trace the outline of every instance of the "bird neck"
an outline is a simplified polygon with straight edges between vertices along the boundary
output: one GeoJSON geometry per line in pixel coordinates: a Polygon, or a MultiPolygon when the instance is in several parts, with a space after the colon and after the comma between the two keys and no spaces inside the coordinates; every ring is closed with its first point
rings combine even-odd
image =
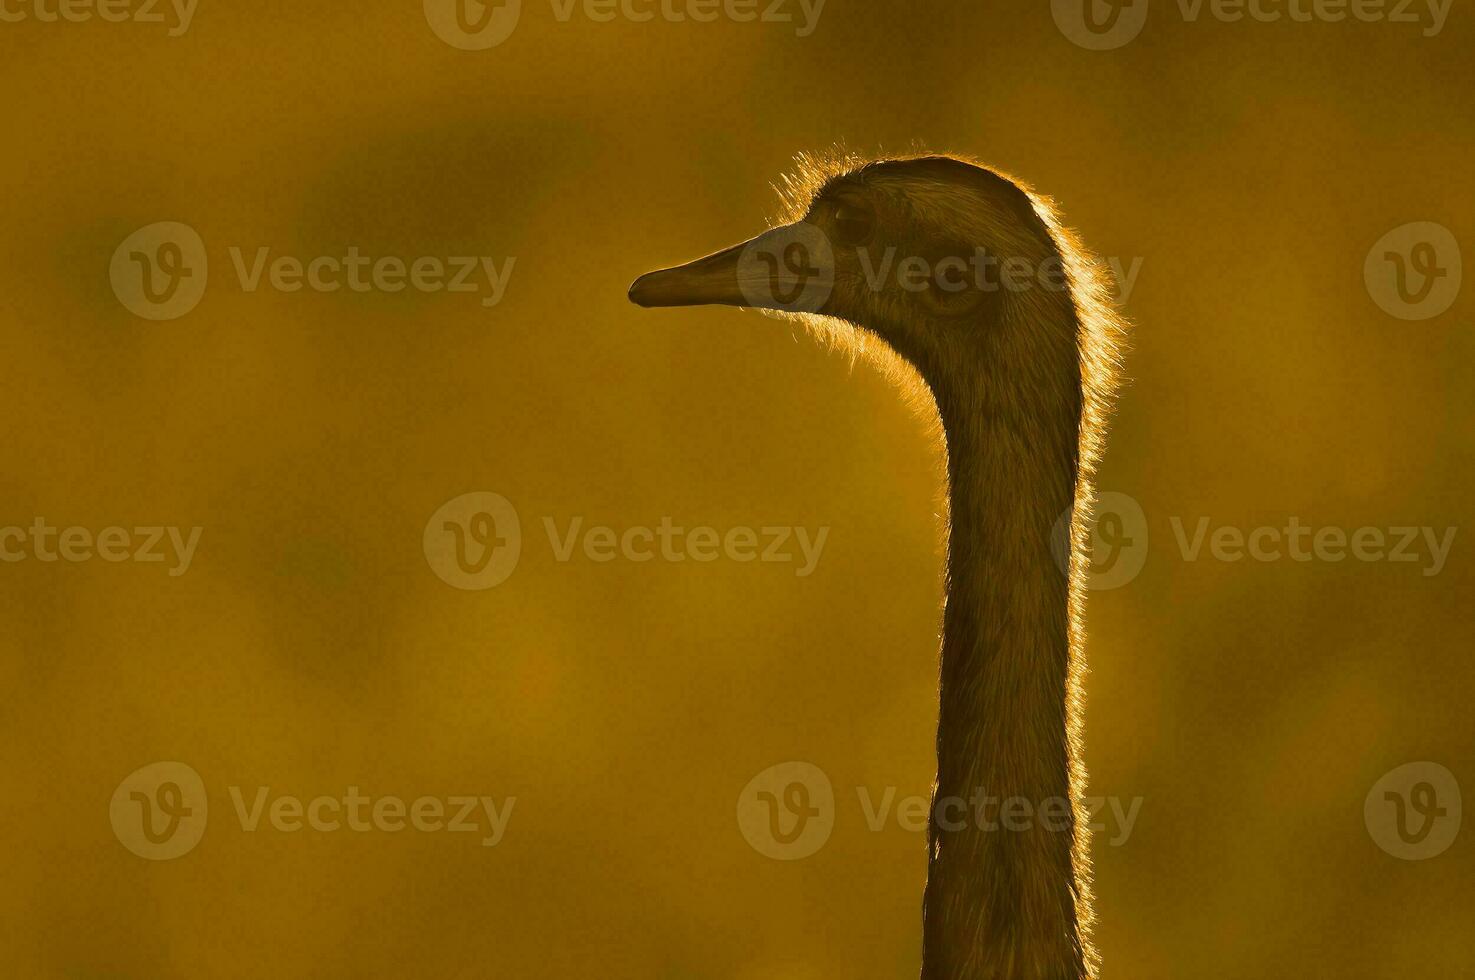
{"type": "Polygon", "coordinates": [[[1051,548],[1053,529],[1076,500],[1082,399],[1072,311],[1064,307],[1053,315],[1070,319],[1047,328],[1025,323],[1014,336],[1054,336],[1056,345],[1021,344],[1016,358],[1009,348],[1009,329],[993,329],[990,348],[965,361],[968,371],[933,383],[948,446],[950,516],[948,578],[941,662],[938,758],[925,908],[923,980],[972,980],[995,977],[1076,980],[1091,975],[1094,956],[1088,946],[1087,843],[1079,806],[1084,778],[1078,753],[1078,664],[1070,583],[1051,548]]]}

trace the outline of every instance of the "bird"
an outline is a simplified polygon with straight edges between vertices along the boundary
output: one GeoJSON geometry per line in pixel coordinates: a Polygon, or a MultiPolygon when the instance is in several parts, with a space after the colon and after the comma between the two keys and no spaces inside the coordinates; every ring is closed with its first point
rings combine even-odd
{"type": "Polygon", "coordinates": [[[1118,387],[1128,324],[1112,299],[1110,278],[1059,216],[1053,202],[1021,182],[968,156],[945,153],[873,158],[838,152],[804,156],[778,187],[785,206],[781,222],[751,240],[679,266],[641,275],[629,288],[629,300],[645,308],[714,304],[752,308],[800,322],[819,339],[861,355],[929,398],[946,448],[947,549],[938,692],[937,767],[928,826],[927,880],[922,898],[922,980],[1080,980],[1098,977],[1083,758],[1084,613],[1096,473],[1118,387]],[[1022,800],[1036,818],[1006,824],[976,802],[1022,800]]]}

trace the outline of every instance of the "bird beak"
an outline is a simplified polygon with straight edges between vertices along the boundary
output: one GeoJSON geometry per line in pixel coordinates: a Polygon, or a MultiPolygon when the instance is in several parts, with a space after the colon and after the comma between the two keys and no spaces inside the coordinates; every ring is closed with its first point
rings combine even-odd
{"type": "Polygon", "coordinates": [[[713,304],[797,312],[819,312],[828,299],[833,285],[834,269],[833,254],[826,237],[815,225],[802,221],[772,229],[750,240],[677,267],[649,273],[635,280],[629,291],[629,300],[643,307],[663,307],[713,304]]]}

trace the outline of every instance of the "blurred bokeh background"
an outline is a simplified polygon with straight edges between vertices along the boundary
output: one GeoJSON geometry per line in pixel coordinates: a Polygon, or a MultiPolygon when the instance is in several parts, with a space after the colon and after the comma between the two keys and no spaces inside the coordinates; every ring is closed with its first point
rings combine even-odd
{"type": "Polygon", "coordinates": [[[925,835],[890,818],[873,831],[862,800],[926,794],[931,781],[942,550],[940,453],[927,425],[876,371],[822,350],[788,324],[732,309],[640,311],[624,299],[633,276],[749,236],[776,210],[772,184],[800,150],[950,150],[979,156],[1051,193],[1091,248],[1140,269],[1125,304],[1136,332],[1100,485],[1141,505],[1143,568],[1127,584],[1091,593],[1088,752],[1093,792],[1142,802],[1131,835],[1097,834],[1098,939],[1108,978],[1469,976],[1470,828],[1438,857],[1400,861],[1374,840],[1363,801],[1385,772],[1427,759],[1475,789],[1475,563],[1470,559],[1475,420],[1470,290],[1440,314],[1412,322],[1385,313],[1364,281],[1364,259],[1383,235],[1412,221],[1437,222],[1474,255],[1475,24],[1458,4],[1437,33],[1428,23],[1220,20],[1159,1],[1131,43],[1097,52],[1073,43],[1044,4],[828,1],[804,36],[805,7],[786,3],[792,22],[625,16],[526,0],[514,33],[484,51],[441,40],[419,2],[200,4],[178,37],[167,23],[40,21],[28,0],[0,28],[7,152],[0,156],[0,406],[7,462],[0,474],[0,526],[203,528],[191,564],[23,559],[0,564],[1,955],[17,978],[493,976],[803,980],[914,976],[919,958],[925,835]],[[558,560],[543,523],[829,528],[821,559],[806,577],[791,563],[558,560]],[[242,830],[230,795],[281,795],[517,798],[497,847],[466,833],[242,830]],[[504,295],[246,289],[230,257],[285,256],[513,257],[504,295]],[[1459,527],[1444,562],[1186,559],[1174,529],[1283,527],[1291,516],[1314,528],[1459,527]],[[115,835],[108,802],[128,774],[159,760],[187,763],[208,788],[209,823],[197,847],[174,860],[143,860],[115,835]],[[482,591],[452,588],[430,567],[421,536],[442,505],[475,490],[502,494],[521,516],[522,558],[507,581],[482,591]],[[734,813],[750,779],[789,760],[816,765],[834,787],[833,833],[812,857],[778,862],[745,841],[734,813]],[[108,275],[115,248],[140,227],[185,222],[208,251],[208,289],[184,316],[154,323],[127,310],[108,275]]]}

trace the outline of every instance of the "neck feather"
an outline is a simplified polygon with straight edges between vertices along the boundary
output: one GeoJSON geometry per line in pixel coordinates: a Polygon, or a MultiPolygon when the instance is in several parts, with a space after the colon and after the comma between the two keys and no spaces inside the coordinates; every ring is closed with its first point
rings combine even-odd
{"type": "Polygon", "coordinates": [[[1094,974],[1094,954],[1089,947],[1088,852],[1081,801],[1085,776],[1079,758],[1079,676],[1083,668],[1071,584],[1051,551],[1052,530],[1085,489],[1080,464],[1082,397],[1074,311],[1066,304],[1046,309],[1014,310],[1010,322],[983,333],[990,348],[947,360],[968,367],[947,378],[928,370],[947,439],[950,511],[948,578],[941,665],[938,757],[924,926],[924,980],[978,980],[984,978],[1079,980],[1094,974]],[[1063,322],[1043,325],[1029,318],[1056,317],[1063,322]]]}

